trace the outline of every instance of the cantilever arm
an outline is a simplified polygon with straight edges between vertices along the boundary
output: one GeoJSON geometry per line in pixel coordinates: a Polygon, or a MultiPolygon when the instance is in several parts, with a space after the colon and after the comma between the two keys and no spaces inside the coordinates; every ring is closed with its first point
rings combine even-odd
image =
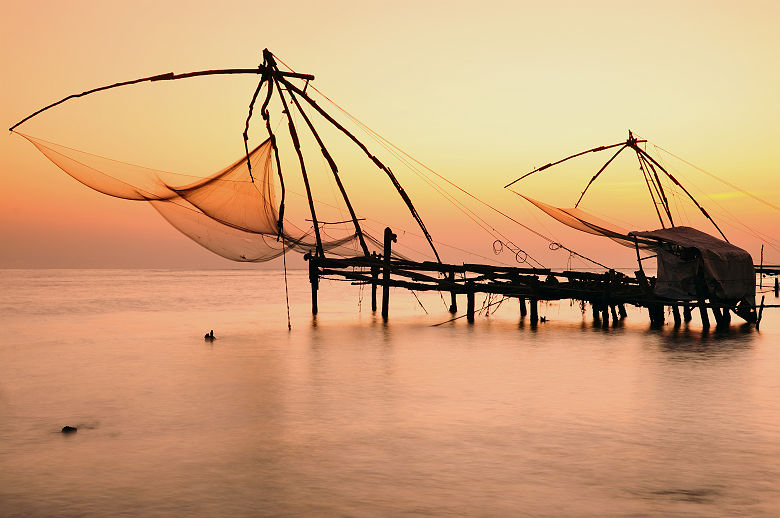
{"type": "Polygon", "coordinates": [[[591,185],[609,165],[628,145],[623,145],[601,168],[591,179],[581,194],[576,204],[575,205],[575,209],[579,205],[586,192],[591,185]]]}
{"type": "MultiPolygon", "coordinates": [[[[582,155],[593,152],[596,152],[612,148],[626,145],[626,142],[623,142],[606,146],[601,146],[577,153],[552,163],[549,163],[534,170],[516,179],[503,187],[507,188],[515,183],[535,173],[546,169],[582,155]]],[[[639,142],[645,142],[644,140],[639,142]]]]}
{"type": "MultiPolygon", "coordinates": [[[[266,73],[266,69],[262,64],[256,68],[242,69],[223,69],[207,70],[176,74],[172,72],[120,82],[91,89],[80,93],[70,95],[60,100],[50,104],[36,111],[18,122],[9,128],[9,131],[13,131],[17,127],[28,120],[45,111],[71,99],[84,96],[93,93],[118,87],[130,85],[149,81],[150,82],[168,80],[173,80],[210,75],[251,74],[262,74],[266,73]]],[[[314,75],[289,72],[275,72],[282,76],[310,80],[314,79],[314,75]]]]}

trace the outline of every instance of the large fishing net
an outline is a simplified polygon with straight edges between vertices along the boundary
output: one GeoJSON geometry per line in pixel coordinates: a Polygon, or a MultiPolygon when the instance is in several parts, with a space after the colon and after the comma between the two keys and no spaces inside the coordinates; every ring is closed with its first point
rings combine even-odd
{"type": "MultiPolygon", "coordinates": [[[[148,202],[175,228],[205,248],[227,259],[243,262],[261,262],[273,259],[290,249],[303,253],[314,251],[316,247],[313,228],[305,230],[286,220],[280,227],[278,206],[275,195],[272,161],[273,152],[270,140],[266,140],[248,154],[227,167],[205,178],[163,171],[125,163],[63,146],[20,133],[58,167],[83,184],[99,192],[122,199],[148,202]]],[[[356,254],[355,232],[322,242],[323,250],[335,255],[352,256],[356,254]]],[[[381,244],[378,240],[364,233],[365,240],[381,249],[381,244]]]]}

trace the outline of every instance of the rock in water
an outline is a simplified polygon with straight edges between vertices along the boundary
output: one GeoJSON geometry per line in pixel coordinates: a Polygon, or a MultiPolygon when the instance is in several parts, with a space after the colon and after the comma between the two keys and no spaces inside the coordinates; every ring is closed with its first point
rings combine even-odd
{"type": "Polygon", "coordinates": [[[64,426],[61,431],[63,433],[73,433],[77,431],[77,429],[76,427],[68,426],[64,426]]]}

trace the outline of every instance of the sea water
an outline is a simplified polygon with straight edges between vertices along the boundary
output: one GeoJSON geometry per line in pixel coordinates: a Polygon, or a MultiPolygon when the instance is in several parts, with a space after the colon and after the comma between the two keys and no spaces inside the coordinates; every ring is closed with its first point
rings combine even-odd
{"type": "MultiPolygon", "coordinates": [[[[287,273],[292,329],[288,331],[284,278],[276,271],[44,270],[4,270],[0,280],[0,516],[359,516],[780,516],[780,314],[767,309],[760,331],[733,323],[728,331],[702,331],[697,320],[681,328],[649,329],[647,313],[634,308],[621,326],[593,327],[588,311],[566,301],[540,307],[547,321],[536,326],[520,319],[516,300],[493,305],[471,325],[447,313],[448,297],[392,290],[389,324],[371,312],[370,289],[334,281],[322,281],[318,317],[312,317],[307,272],[287,273]],[[61,434],[64,425],[78,427],[76,434],[61,434]],[[204,334],[213,329],[217,340],[204,341],[204,334]]],[[[498,301],[477,299],[477,307],[498,301]]]]}

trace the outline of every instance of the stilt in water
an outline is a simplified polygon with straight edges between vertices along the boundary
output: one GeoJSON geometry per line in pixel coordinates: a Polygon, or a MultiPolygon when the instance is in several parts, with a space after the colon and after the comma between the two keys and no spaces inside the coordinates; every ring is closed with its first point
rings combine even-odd
{"type": "Polygon", "coordinates": [[[776,276],[774,284],[774,294],[775,298],[776,298],[780,297],[780,282],[776,276]]]}
{"type": "Polygon", "coordinates": [[[312,304],[312,314],[317,316],[318,310],[318,285],[319,281],[318,270],[316,262],[316,256],[314,256],[309,253],[303,258],[308,260],[309,264],[309,278],[311,286],[312,304]]]}
{"type": "Polygon", "coordinates": [[[383,274],[383,285],[382,310],[382,317],[384,321],[388,321],[389,311],[389,300],[391,253],[391,243],[397,241],[397,237],[388,226],[385,228],[384,235],[384,250],[383,259],[384,263],[383,274]]]}
{"type": "MultiPolygon", "coordinates": [[[[457,301],[456,292],[453,288],[450,293],[451,295],[451,303],[448,311],[452,314],[457,314],[457,301]]],[[[455,281],[455,275],[454,270],[448,273],[448,278],[451,285],[454,289],[455,281]]]]}
{"type": "Polygon", "coordinates": [[[601,306],[601,310],[602,326],[604,327],[608,327],[609,325],[609,309],[607,303],[599,305],[601,306]]]}
{"type": "Polygon", "coordinates": [[[722,327],[724,324],[724,319],[720,308],[714,305],[711,309],[716,322],[716,327],[722,327]]]}
{"type": "Polygon", "coordinates": [[[535,326],[538,322],[538,302],[536,298],[530,298],[530,323],[535,326]]]}
{"type": "Polygon", "coordinates": [[[699,300],[698,305],[703,328],[710,328],[710,322],[708,314],[707,309],[703,300],[699,300]]]}
{"type": "Polygon", "coordinates": [[[595,302],[591,302],[592,312],[593,321],[593,325],[596,326],[600,325],[601,320],[600,317],[600,312],[598,304],[595,302]]]}
{"type": "Polygon", "coordinates": [[[527,310],[526,301],[525,297],[521,297],[519,298],[520,310],[520,314],[521,318],[525,318],[527,314],[527,310]]]}
{"type": "Polygon", "coordinates": [[[467,299],[467,320],[470,324],[474,322],[475,310],[475,293],[473,287],[473,283],[467,281],[467,293],[466,291],[467,299]]]}
{"type": "Polygon", "coordinates": [[[665,321],[664,312],[664,306],[661,304],[653,303],[648,306],[648,311],[649,313],[651,326],[657,327],[658,326],[663,326],[665,321]]]}
{"type": "Polygon", "coordinates": [[[610,305],[610,310],[613,323],[613,325],[618,322],[618,316],[617,312],[616,305],[612,304],[614,305],[610,305]]]}
{"type": "Polygon", "coordinates": [[[620,303],[618,307],[619,315],[621,320],[627,318],[627,312],[624,304],[620,303]]]}
{"type": "Polygon", "coordinates": [[[681,317],[678,305],[673,305],[672,307],[672,311],[674,322],[674,326],[676,327],[680,327],[681,323],[681,317]]]}
{"type": "MultiPolygon", "coordinates": [[[[379,273],[379,266],[376,264],[372,264],[371,269],[371,275],[372,279],[371,286],[371,308],[372,312],[376,312],[377,308],[377,288],[379,273]]],[[[372,252],[371,257],[373,261],[378,261],[378,257],[376,252],[372,252]]]]}
{"type": "Polygon", "coordinates": [[[692,313],[690,304],[686,303],[683,306],[683,318],[685,323],[691,322],[692,318],[692,313]]]}

